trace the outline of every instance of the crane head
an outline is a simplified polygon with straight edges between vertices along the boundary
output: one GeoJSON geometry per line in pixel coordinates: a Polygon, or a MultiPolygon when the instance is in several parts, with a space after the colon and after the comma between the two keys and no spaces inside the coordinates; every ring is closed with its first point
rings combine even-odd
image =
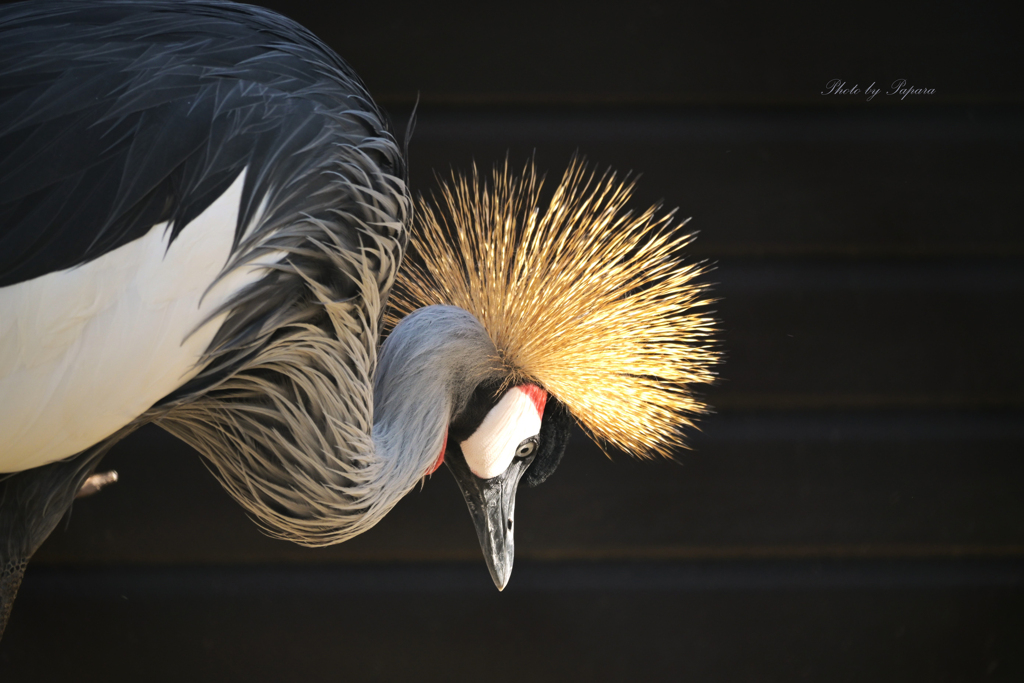
{"type": "Polygon", "coordinates": [[[514,494],[520,478],[538,484],[552,471],[563,451],[570,421],[579,425],[596,443],[643,458],[672,455],[685,445],[683,434],[707,408],[691,387],[716,380],[719,354],[707,285],[698,280],[712,267],[706,262],[689,262],[684,252],[695,236],[658,205],[641,212],[628,206],[636,182],[610,172],[596,173],[574,159],[551,194],[543,192],[544,180],[529,163],[519,176],[505,162],[487,179],[474,168],[469,176],[453,175],[430,200],[420,198],[409,257],[403,260],[391,301],[391,320],[435,304],[462,308],[477,320],[495,349],[494,372],[502,377],[498,392],[483,386],[469,406],[450,423],[445,458],[468,502],[495,583],[502,589],[511,570],[514,494]],[[545,391],[545,406],[531,416],[527,398],[514,398],[527,385],[545,391]],[[548,444],[547,425],[558,423],[561,414],[561,434],[548,444]]]}
{"type": "Polygon", "coordinates": [[[571,421],[563,406],[535,384],[524,384],[502,390],[491,382],[477,388],[465,409],[450,425],[443,459],[453,474],[467,503],[492,578],[499,591],[504,588],[510,578],[514,556],[514,519],[516,490],[521,479],[525,478],[529,486],[541,483],[553,472],[564,453],[571,421]]]}

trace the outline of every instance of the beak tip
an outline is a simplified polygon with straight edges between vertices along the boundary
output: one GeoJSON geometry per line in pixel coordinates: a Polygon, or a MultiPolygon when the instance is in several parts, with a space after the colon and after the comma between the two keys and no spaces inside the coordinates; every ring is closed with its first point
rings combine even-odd
{"type": "Polygon", "coordinates": [[[509,585],[509,580],[512,579],[512,566],[500,566],[490,565],[487,567],[490,571],[490,578],[495,584],[495,588],[497,588],[499,593],[505,590],[505,587],[509,585]]]}
{"type": "Polygon", "coordinates": [[[509,571],[500,573],[502,574],[500,576],[498,572],[492,572],[491,577],[495,586],[501,593],[508,584],[510,579],[511,571],[509,571]]]}

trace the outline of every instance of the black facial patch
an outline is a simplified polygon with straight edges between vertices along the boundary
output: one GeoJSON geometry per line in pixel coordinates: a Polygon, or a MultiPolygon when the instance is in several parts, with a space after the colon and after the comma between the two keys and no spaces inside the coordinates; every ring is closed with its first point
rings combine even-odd
{"type": "Polygon", "coordinates": [[[532,487],[536,486],[544,482],[555,470],[563,457],[569,438],[573,421],[569,412],[563,404],[549,394],[545,406],[537,451],[533,462],[523,476],[523,481],[532,487]]]}
{"type": "Polygon", "coordinates": [[[498,392],[502,384],[501,380],[497,380],[480,384],[469,399],[464,409],[449,425],[448,438],[449,445],[454,445],[459,452],[458,445],[469,438],[477,430],[492,408],[497,405],[501,397],[498,392]]]}

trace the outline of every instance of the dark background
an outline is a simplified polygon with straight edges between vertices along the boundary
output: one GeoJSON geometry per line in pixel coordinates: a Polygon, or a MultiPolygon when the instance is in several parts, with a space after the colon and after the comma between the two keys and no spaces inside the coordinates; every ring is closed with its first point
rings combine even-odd
{"type": "Polygon", "coordinates": [[[531,157],[556,177],[577,150],[598,166],[642,173],[636,206],[661,200],[693,218],[695,258],[712,258],[726,363],[706,398],[716,409],[674,463],[608,459],[579,434],[550,482],[519,493],[516,568],[504,594],[493,589],[455,482],[441,471],[370,533],[340,546],[313,551],[264,538],[206,472],[197,455],[153,428],[122,442],[106,460],[122,482],[77,506],[31,564],[0,651],[0,680],[444,680],[931,681],[1024,680],[1024,286],[1024,77],[1020,23],[1007,3],[901,4],[622,3],[407,4],[266,2],[314,30],[354,66],[402,131],[418,92],[420,121],[410,147],[413,190],[429,191],[436,171],[531,157]],[[878,96],[820,94],[832,78],[883,88],[878,96]],[[884,94],[900,78],[935,93],[901,98],[884,94]]]}

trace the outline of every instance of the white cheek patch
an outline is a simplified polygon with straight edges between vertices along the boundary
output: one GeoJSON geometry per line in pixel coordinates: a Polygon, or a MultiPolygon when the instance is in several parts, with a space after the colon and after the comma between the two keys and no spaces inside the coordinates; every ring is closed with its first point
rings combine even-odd
{"type": "Polygon", "coordinates": [[[477,430],[466,440],[461,442],[462,451],[468,465],[473,474],[483,479],[490,479],[504,472],[515,456],[517,448],[525,439],[539,435],[544,401],[538,402],[533,395],[540,390],[535,387],[525,386],[510,389],[487,415],[477,430]]]}

